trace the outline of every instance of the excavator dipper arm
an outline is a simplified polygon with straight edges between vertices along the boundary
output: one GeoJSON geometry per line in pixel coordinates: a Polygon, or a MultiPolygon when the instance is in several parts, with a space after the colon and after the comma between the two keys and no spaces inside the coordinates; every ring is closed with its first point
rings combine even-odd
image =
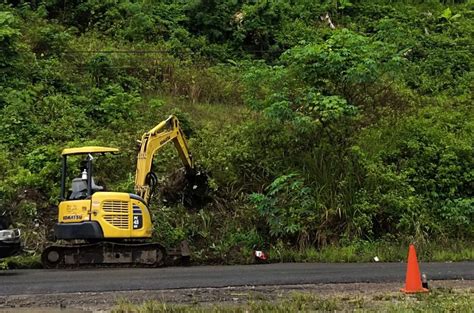
{"type": "Polygon", "coordinates": [[[151,172],[154,155],[157,151],[168,143],[172,141],[177,149],[179,156],[187,171],[192,171],[194,168],[194,164],[192,156],[189,151],[185,135],[180,127],[178,119],[173,114],[152,129],[144,134],[140,142],[140,148],[137,159],[137,166],[135,178],[135,192],[140,196],[148,203],[151,195],[150,176],[154,174],[151,172]]]}

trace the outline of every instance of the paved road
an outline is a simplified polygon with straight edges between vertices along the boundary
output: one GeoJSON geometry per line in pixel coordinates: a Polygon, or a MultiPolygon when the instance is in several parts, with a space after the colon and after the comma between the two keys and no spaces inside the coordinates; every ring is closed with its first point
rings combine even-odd
{"type": "MultiPolygon", "coordinates": [[[[236,266],[218,266],[176,267],[153,269],[99,269],[77,270],[20,270],[0,272],[0,295],[41,294],[81,292],[112,291],[143,290],[150,290],[205,287],[218,287],[256,285],[280,285],[363,282],[398,282],[402,285],[404,280],[406,265],[402,263],[369,263],[347,264],[301,263],[283,263],[279,264],[236,266]]],[[[435,280],[456,279],[474,280],[474,262],[461,262],[457,263],[425,263],[420,265],[421,271],[427,274],[429,279],[435,280]]]]}

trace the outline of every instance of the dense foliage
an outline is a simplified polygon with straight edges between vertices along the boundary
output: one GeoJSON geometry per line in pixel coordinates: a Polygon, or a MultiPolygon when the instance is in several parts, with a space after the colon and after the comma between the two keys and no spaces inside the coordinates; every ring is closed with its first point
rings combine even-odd
{"type": "MultiPolygon", "coordinates": [[[[474,238],[474,110],[472,106],[474,14],[472,1],[360,1],[356,0],[298,1],[197,0],[183,1],[88,0],[84,1],[39,0],[35,1],[4,1],[0,6],[0,132],[0,205],[25,232],[26,246],[39,250],[46,242],[55,218],[60,173],[59,154],[63,147],[98,144],[120,147],[124,153],[109,160],[98,160],[103,182],[109,189],[132,191],[136,148],[135,139],[169,114],[175,114],[181,119],[198,163],[210,173],[213,201],[199,211],[155,201],[156,238],[170,244],[186,237],[192,242],[197,259],[219,262],[242,261],[253,247],[323,247],[329,244],[345,245],[358,241],[445,241],[474,238]]],[[[166,149],[156,158],[155,170],[165,177],[179,166],[173,149],[166,149]]]]}

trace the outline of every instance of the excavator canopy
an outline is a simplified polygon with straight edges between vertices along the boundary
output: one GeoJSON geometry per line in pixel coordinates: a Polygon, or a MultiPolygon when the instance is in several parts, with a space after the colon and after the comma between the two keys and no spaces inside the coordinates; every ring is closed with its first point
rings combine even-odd
{"type": "Polygon", "coordinates": [[[67,148],[62,151],[62,156],[69,155],[87,154],[102,153],[114,153],[119,152],[118,148],[107,147],[97,146],[84,146],[86,147],[72,148],[67,148]]]}

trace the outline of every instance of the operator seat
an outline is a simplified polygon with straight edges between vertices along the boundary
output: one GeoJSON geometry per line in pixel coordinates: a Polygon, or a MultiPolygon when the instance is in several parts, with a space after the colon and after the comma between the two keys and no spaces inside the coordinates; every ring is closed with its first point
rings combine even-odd
{"type": "MultiPolygon", "coordinates": [[[[69,200],[78,200],[87,198],[87,181],[82,179],[82,177],[77,177],[72,180],[71,193],[69,197],[69,200]]],[[[91,185],[92,189],[92,194],[95,192],[104,190],[103,186],[96,185],[93,176],[92,179],[91,185]]]]}

